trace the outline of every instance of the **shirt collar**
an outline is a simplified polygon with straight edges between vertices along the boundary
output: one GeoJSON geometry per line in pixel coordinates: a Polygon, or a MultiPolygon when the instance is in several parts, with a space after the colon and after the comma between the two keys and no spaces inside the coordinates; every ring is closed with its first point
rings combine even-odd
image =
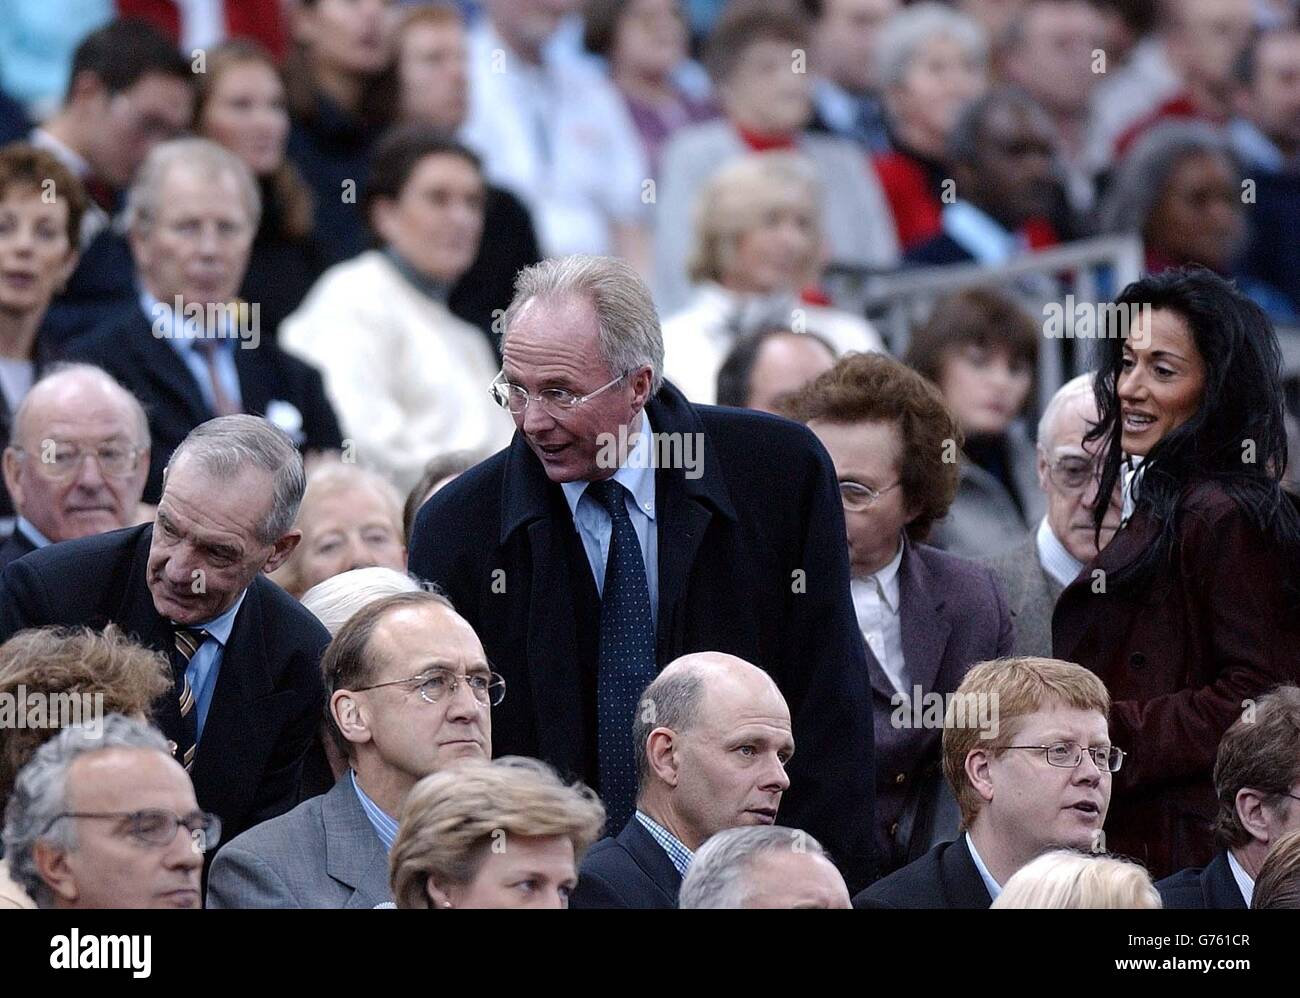
{"type": "Polygon", "coordinates": [[[1045,515],[1040,522],[1036,537],[1037,547],[1040,564],[1047,573],[1063,586],[1069,585],[1084,567],[1082,563],[1069,552],[1051,528],[1045,515]]]}
{"type": "Polygon", "coordinates": [[[371,799],[362,789],[356,779],[355,771],[350,769],[349,774],[353,787],[363,810],[387,853],[390,851],[399,829],[398,822],[390,816],[371,799]]]}
{"type": "Polygon", "coordinates": [[[1002,886],[993,878],[978,851],[968,830],[965,834],[965,843],[981,878],[992,899],[996,900],[1002,891],[1002,886]]]}
{"type": "Polygon", "coordinates": [[[849,131],[855,126],[858,113],[859,100],[838,84],[826,78],[819,78],[814,84],[814,101],[823,119],[830,125],[839,131],[849,131]]]}
{"type": "Polygon", "coordinates": [[[894,613],[898,613],[900,584],[898,574],[904,549],[904,541],[900,535],[898,549],[892,560],[868,578],[874,578],[878,584],[890,611],[894,613]]]}
{"type": "Polygon", "coordinates": [[[994,265],[1004,263],[1019,254],[1024,248],[1024,242],[1018,235],[1007,230],[991,216],[970,202],[959,199],[943,208],[941,218],[943,231],[957,242],[981,264],[994,265]]]}
{"type": "Polygon", "coordinates": [[[1249,119],[1237,118],[1230,122],[1227,128],[1230,139],[1238,154],[1248,162],[1271,172],[1282,172],[1286,167],[1286,159],[1279,147],[1249,119]]]}
{"type": "Polygon", "coordinates": [[[664,850],[680,875],[684,877],[693,858],[693,852],[689,849],[674,835],[639,809],[635,813],[636,818],[664,850]]]}
{"type": "Polygon", "coordinates": [[[211,337],[205,335],[200,323],[196,318],[179,315],[171,304],[164,304],[154,297],[148,289],[141,288],[139,296],[140,305],[151,324],[155,337],[167,339],[176,349],[187,352],[194,350],[194,343],[198,338],[214,339],[223,349],[234,346],[233,335],[211,337]]]}
{"type": "Polygon", "coordinates": [[[1245,901],[1247,908],[1251,907],[1253,900],[1253,893],[1255,882],[1240,864],[1230,848],[1227,852],[1227,859],[1235,881],[1245,901]]]}
{"type": "Polygon", "coordinates": [[[16,518],[14,529],[22,534],[39,549],[48,546],[53,542],[47,537],[33,524],[26,518],[20,515],[16,518]]]}
{"type": "MultiPolygon", "coordinates": [[[[643,410],[640,419],[640,432],[628,430],[628,440],[635,432],[636,440],[624,461],[612,477],[631,493],[638,509],[651,520],[655,519],[654,498],[654,476],[655,472],[651,442],[653,432],[648,413],[643,410]]],[[[576,517],[579,503],[591,482],[586,480],[562,483],[562,488],[572,515],[576,517]]]]}
{"type": "Polygon", "coordinates": [[[247,593],[246,588],[237,598],[230,608],[218,616],[209,621],[193,625],[186,625],[196,628],[201,628],[224,648],[228,641],[233,628],[235,619],[247,593]]]}
{"type": "Polygon", "coordinates": [[[80,179],[84,179],[92,173],[91,165],[87,160],[46,129],[37,126],[29,135],[30,144],[50,152],[80,179]]]}

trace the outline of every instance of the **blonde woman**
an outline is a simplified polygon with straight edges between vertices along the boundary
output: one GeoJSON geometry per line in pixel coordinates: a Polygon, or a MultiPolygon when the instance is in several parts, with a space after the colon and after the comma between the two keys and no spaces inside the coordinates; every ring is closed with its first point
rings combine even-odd
{"type": "Polygon", "coordinates": [[[402,497],[383,475],[352,464],[324,461],[310,475],[295,525],[302,533],[302,540],[282,567],[270,577],[299,600],[311,587],[351,569],[378,566],[404,572],[406,552],[402,527],[402,497]]]}
{"type": "Polygon", "coordinates": [[[422,779],[410,792],[400,816],[400,830],[389,855],[393,895],[398,908],[567,908],[582,855],[601,833],[606,813],[595,793],[580,783],[566,785],[548,765],[530,758],[506,757],[487,763],[469,763],[422,779]]]}
{"type": "Polygon", "coordinates": [[[1054,850],[1039,857],[1023,867],[1012,876],[993,903],[991,908],[1157,909],[1163,906],[1146,870],[1136,863],[1104,855],[1094,855],[1068,850],[1054,850]]]}
{"type": "Polygon", "coordinates": [[[883,350],[881,338],[864,318],[805,299],[814,298],[822,261],[821,194],[811,163],[797,153],[769,152],[745,156],[721,168],[704,187],[696,204],[694,250],[688,267],[694,290],[686,308],[664,321],[665,374],[693,403],[714,404],[718,371],[734,343],[745,334],[772,325],[821,336],[838,352],[883,350]]]}

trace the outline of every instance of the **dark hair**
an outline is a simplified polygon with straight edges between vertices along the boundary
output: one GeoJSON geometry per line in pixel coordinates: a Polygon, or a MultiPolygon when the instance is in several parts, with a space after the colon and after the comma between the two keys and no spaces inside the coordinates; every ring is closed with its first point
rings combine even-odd
{"type": "Polygon", "coordinates": [[[351,758],[352,748],[338,728],[330,708],[330,699],[337,690],[355,690],[369,683],[375,672],[373,657],[368,652],[369,643],[377,627],[388,614],[399,609],[429,605],[439,605],[452,609],[452,604],[445,596],[431,588],[398,593],[374,600],[355,612],[343,625],[327,647],[320,663],[326,691],[325,712],[327,728],[345,758],[351,758]]]}
{"type": "Polygon", "coordinates": [[[136,17],[115,20],[86,36],[74,51],[67,94],[70,98],[78,75],[85,71],[93,72],[111,95],[133,87],[141,78],[151,74],[165,75],[191,83],[192,79],[189,63],[173,42],[149,23],[136,17]]]}
{"type": "Polygon", "coordinates": [[[1285,796],[1300,776],[1300,690],[1294,686],[1280,686],[1256,701],[1252,714],[1240,716],[1224,734],[1219,745],[1212,778],[1220,807],[1215,822],[1215,839],[1222,848],[1243,847],[1251,841],[1251,836],[1241,822],[1236,809],[1236,797],[1239,789],[1250,788],[1285,804],[1285,796]]]}
{"type": "Polygon", "coordinates": [[[22,143],[13,143],[0,148],[0,198],[16,187],[29,188],[38,195],[42,194],[46,180],[52,181],[54,198],[63,200],[67,206],[66,232],[70,250],[78,249],[80,242],[81,221],[88,204],[87,194],[80,180],[56,157],[46,150],[22,143]]]}
{"type": "Polygon", "coordinates": [[[778,336],[810,338],[824,347],[833,359],[836,355],[835,348],[821,336],[811,332],[797,333],[790,328],[777,326],[762,329],[738,339],[728,354],[720,368],[716,380],[716,405],[743,408],[747,407],[752,393],[752,375],[763,348],[769,341],[778,336]]]}
{"type": "Polygon", "coordinates": [[[746,4],[733,2],[721,16],[704,44],[702,62],[714,84],[721,84],[729,78],[746,52],[760,42],[769,41],[788,42],[793,48],[807,48],[809,37],[808,22],[791,7],[770,2],[746,4]]]}
{"type": "Polygon", "coordinates": [[[371,155],[368,176],[361,199],[362,215],[369,221],[375,201],[380,198],[397,199],[421,161],[430,156],[439,155],[459,156],[472,165],[477,172],[482,175],[481,161],[475,153],[449,136],[442,129],[423,123],[413,123],[393,127],[380,138],[371,155]]]}
{"type": "MultiPolygon", "coordinates": [[[[583,25],[583,45],[586,51],[607,59],[612,57],[619,26],[630,5],[630,0],[585,0],[582,11],[583,25]]],[[[677,10],[681,13],[681,0],[674,0],[677,10]]]]}
{"type": "Polygon", "coordinates": [[[444,479],[460,474],[479,463],[479,457],[467,451],[457,451],[435,457],[426,464],[419,480],[411,490],[405,501],[403,511],[403,535],[405,543],[409,546],[416,517],[433,487],[444,479]]]}
{"type": "Polygon", "coordinates": [[[845,356],[833,367],[781,402],[784,413],[804,424],[817,419],[840,424],[870,421],[897,424],[900,434],[899,479],[906,504],[919,512],[905,530],[914,542],[926,539],[934,522],[946,515],[956,494],[959,476],[958,462],[944,459],[947,447],[960,448],[964,442],[962,430],[946,406],[937,387],[895,359],[876,353],[856,353],[845,356]]]}
{"type": "MultiPolygon", "coordinates": [[[[1270,539],[1281,560],[1288,598],[1300,599],[1294,580],[1300,577],[1300,514],[1279,485],[1288,465],[1280,350],[1274,330],[1263,310],[1222,277],[1199,265],[1171,269],[1130,283],[1116,300],[1125,315],[1139,309],[1170,310],[1185,322],[1206,369],[1203,397],[1193,416],[1156,443],[1144,459],[1134,510],[1144,510],[1159,524],[1160,534],[1135,562],[1111,575],[1110,581],[1122,591],[1143,585],[1171,558],[1179,526],[1182,496],[1190,487],[1208,482],[1220,485],[1256,529],[1270,539]],[[1242,460],[1242,444],[1252,440],[1256,458],[1252,463],[1242,460]]],[[[1100,419],[1084,440],[1102,442],[1103,468],[1099,494],[1111,495],[1123,472],[1118,385],[1127,330],[1108,329],[1098,342],[1094,388],[1100,419]]],[[[1099,540],[1106,509],[1102,503],[1092,513],[1099,540]]]]}
{"type": "Polygon", "coordinates": [[[972,344],[988,349],[1003,350],[1036,373],[1039,332],[1039,324],[1014,298],[1002,292],[987,288],[972,288],[938,299],[926,322],[913,332],[904,359],[907,364],[936,384],[941,383],[944,366],[955,351],[965,345],[972,344]]]}
{"type": "Polygon", "coordinates": [[[1003,110],[1018,111],[1043,119],[1049,118],[1041,104],[1026,91],[1018,86],[1004,84],[992,88],[968,103],[959,115],[946,141],[945,153],[950,165],[975,163],[980,159],[985,147],[985,132],[988,120],[995,114],[1003,110]]]}

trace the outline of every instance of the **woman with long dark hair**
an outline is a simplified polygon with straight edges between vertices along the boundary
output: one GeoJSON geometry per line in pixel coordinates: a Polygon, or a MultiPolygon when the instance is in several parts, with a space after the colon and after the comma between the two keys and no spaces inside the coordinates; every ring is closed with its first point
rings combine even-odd
{"type": "MultiPolygon", "coordinates": [[[[1142,859],[1157,878],[1208,861],[1212,853],[1211,823],[1216,805],[1210,777],[1222,733],[1269,687],[1300,680],[1300,515],[1295,498],[1280,487],[1287,461],[1279,344],[1264,312],[1226,280],[1203,268],[1182,268],[1130,283],[1118,299],[1127,324],[1101,341],[1094,388],[1101,416],[1087,439],[1100,442],[1102,495],[1126,477],[1126,519],[1112,540],[1061,595],[1053,619],[1054,654],[1092,669],[1105,681],[1113,699],[1110,739],[1130,754],[1116,780],[1106,832],[1108,849],[1142,859]]],[[[1105,509],[1093,513],[1099,535],[1105,509]]]]}

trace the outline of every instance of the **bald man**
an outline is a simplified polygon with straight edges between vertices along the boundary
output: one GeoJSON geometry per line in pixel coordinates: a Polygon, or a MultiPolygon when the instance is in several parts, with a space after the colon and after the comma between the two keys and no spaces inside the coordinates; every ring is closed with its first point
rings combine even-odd
{"type": "Polygon", "coordinates": [[[36,549],[58,542],[103,533],[135,524],[150,461],[150,439],[146,415],[136,399],[103,370],[83,363],[58,366],[35,384],[22,401],[13,423],[11,438],[3,456],[3,475],[17,515],[13,533],[0,549],[0,568],[36,549]]]}
{"type": "Polygon", "coordinates": [[[680,885],[696,849],[716,832],[737,826],[774,825],[782,796],[789,785],[785,767],[795,748],[788,707],[779,689],[765,672],[740,658],[707,651],[683,656],[670,663],[643,692],[633,727],[638,783],[635,813],[618,835],[598,842],[585,857],[570,905],[574,908],[675,908],[680,885]]]}

